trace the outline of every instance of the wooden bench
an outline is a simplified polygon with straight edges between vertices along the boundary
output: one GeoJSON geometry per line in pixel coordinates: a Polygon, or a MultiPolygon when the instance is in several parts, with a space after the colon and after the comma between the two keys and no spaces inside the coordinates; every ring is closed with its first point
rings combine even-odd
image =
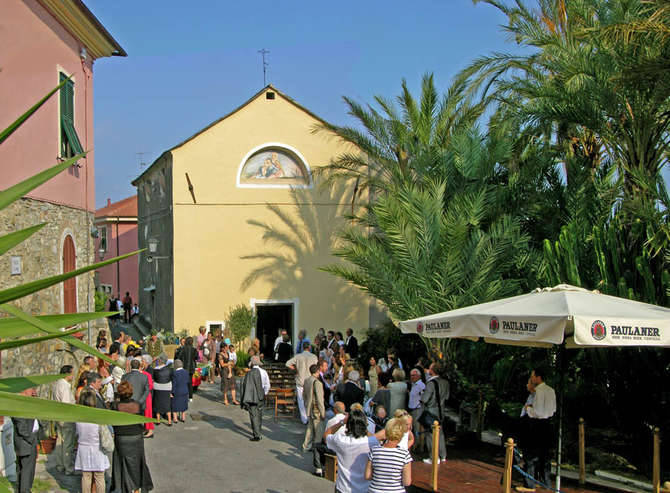
{"type": "Polygon", "coordinates": [[[337,456],[330,454],[325,454],[324,467],[324,477],[329,480],[334,482],[336,481],[338,464],[337,466],[337,456]]]}

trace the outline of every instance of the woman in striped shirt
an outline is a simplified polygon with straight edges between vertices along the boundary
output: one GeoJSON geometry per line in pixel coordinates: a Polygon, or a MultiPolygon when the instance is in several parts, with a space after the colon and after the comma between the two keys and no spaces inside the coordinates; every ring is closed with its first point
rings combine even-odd
{"type": "Polygon", "coordinates": [[[407,429],[406,421],[398,418],[390,419],[385,427],[386,441],[382,446],[376,447],[369,452],[365,475],[366,479],[370,480],[369,493],[405,493],[405,486],[411,485],[411,456],[408,449],[397,447],[407,429]]]}

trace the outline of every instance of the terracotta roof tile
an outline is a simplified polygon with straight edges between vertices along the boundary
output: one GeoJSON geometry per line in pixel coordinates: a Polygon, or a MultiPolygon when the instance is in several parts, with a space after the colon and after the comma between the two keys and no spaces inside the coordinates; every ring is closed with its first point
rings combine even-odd
{"type": "Polygon", "coordinates": [[[114,217],[118,216],[123,217],[137,217],[138,211],[137,195],[135,195],[121,200],[117,202],[111,203],[104,207],[96,210],[95,217],[108,217],[112,216],[114,217]]]}

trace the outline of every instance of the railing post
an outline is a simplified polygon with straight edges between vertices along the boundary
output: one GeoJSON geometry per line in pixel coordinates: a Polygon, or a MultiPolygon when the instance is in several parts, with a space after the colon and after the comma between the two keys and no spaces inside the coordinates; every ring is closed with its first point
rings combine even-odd
{"type": "Polygon", "coordinates": [[[441,432],[439,423],[436,419],[432,426],[432,455],[431,459],[432,463],[432,483],[433,491],[436,492],[438,491],[438,478],[439,456],[439,433],[441,432]]]}
{"type": "Polygon", "coordinates": [[[586,467],[585,462],[585,436],[584,419],[579,417],[578,433],[579,447],[579,484],[584,486],[585,482],[585,471],[586,467]]]}
{"type": "Polygon", "coordinates": [[[513,453],[515,444],[512,438],[508,438],[508,439],[505,445],[506,449],[504,470],[503,475],[503,493],[511,493],[512,479],[513,453]]]}
{"type": "Polygon", "coordinates": [[[653,470],[652,477],[653,493],[660,493],[660,430],[657,426],[653,430],[653,470]]]}

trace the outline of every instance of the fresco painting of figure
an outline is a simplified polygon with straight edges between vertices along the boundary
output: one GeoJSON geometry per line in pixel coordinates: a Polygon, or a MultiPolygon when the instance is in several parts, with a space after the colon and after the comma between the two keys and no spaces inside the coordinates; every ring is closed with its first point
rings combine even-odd
{"type": "Polygon", "coordinates": [[[242,178],[249,181],[264,180],[279,180],[283,179],[298,180],[306,180],[304,168],[291,156],[278,150],[267,150],[255,154],[248,159],[244,166],[242,173],[242,178]]]}

